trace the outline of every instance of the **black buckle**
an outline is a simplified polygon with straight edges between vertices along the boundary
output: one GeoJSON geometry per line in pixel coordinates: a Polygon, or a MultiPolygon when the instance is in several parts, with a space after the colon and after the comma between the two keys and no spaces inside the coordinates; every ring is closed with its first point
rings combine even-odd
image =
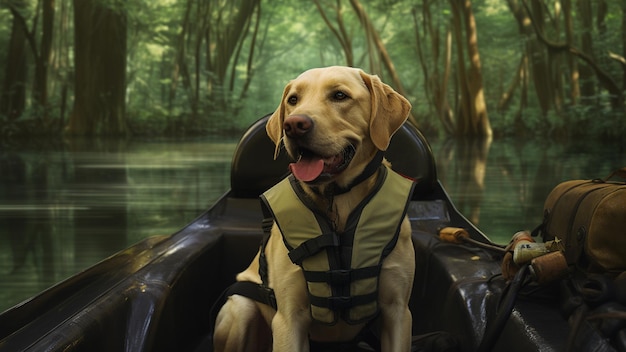
{"type": "Polygon", "coordinates": [[[267,286],[263,285],[259,285],[259,292],[262,297],[264,301],[263,303],[265,303],[269,305],[275,309],[277,309],[277,303],[274,291],[273,289],[267,286]]]}
{"type": "Polygon", "coordinates": [[[331,270],[327,272],[328,276],[329,283],[332,285],[344,285],[351,282],[351,270],[343,269],[339,269],[341,270],[331,270]]]}
{"type": "Polygon", "coordinates": [[[343,296],[341,297],[329,297],[328,300],[328,304],[330,309],[334,311],[338,311],[346,309],[352,307],[352,297],[348,296],[343,296]]]}

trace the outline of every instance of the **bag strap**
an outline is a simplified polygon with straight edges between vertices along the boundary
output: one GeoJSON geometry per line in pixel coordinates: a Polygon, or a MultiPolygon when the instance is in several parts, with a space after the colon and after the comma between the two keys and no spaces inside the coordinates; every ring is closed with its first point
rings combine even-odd
{"type": "Polygon", "coordinates": [[[610,180],[610,179],[614,177],[618,177],[624,179],[625,182],[626,180],[626,167],[622,167],[622,168],[617,169],[612,172],[606,177],[603,179],[601,179],[601,182],[606,182],[610,180]]]}
{"type": "Polygon", "coordinates": [[[626,184],[626,167],[622,167],[622,168],[617,169],[610,173],[608,177],[602,178],[597,178],[591,181],[598,183],[603,183],[607,182],[614,177],[615,177],[623,178],[626,184]]]}

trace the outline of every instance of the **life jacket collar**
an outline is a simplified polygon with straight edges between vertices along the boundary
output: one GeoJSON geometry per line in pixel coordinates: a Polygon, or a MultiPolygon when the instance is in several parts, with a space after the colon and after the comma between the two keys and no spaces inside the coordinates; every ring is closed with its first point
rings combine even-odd
{"type": "Polygon", "coordinates": [[[331,183],[332,191],[332,195],[340,195],[348,192],[354,187],[366,180],[377,172],[382,163],[384,155],[384,151],[379,150],[378,151],[372,160],[368,163],[363,171],[345,187],[340,186],[335,182],[331,183]]]}

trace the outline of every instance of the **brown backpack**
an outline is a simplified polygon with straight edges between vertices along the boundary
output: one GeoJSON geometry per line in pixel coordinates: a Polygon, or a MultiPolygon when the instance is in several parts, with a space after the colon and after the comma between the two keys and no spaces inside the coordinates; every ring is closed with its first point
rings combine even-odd
{"type": "Polygon", "coordinates": [[[541,232],[544,242],[557,239],[563,242],[566,257],[568,264],[574,264],[581,269],[591,272],[611,272],[618,273],[626,270],[626,182],[610,181],[615,175],[626,179],[626,167],[614,172],[604,179],[566,181],[556,186],[547,197],[544,206],[544,218],[542,224],[534,231],[533,236],[541,232]]]}

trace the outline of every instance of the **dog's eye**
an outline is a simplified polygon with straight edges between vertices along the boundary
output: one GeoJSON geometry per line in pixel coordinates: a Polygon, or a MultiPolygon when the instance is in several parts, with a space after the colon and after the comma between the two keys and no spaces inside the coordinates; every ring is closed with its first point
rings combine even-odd
{"type": "Polygon", "coordinates": [[[291,95],[293,96],[288,97],[287,102],[288,104],[292,105],[296,105],[298,101],[298,97],[295,95],[291,95]]]}
{"type": "Polygon", "coordinates": [[[333,99],[339,101],[344,100],[350,97],[345,93],[341,91],[336,91],[332,96],[333,99]]]}

